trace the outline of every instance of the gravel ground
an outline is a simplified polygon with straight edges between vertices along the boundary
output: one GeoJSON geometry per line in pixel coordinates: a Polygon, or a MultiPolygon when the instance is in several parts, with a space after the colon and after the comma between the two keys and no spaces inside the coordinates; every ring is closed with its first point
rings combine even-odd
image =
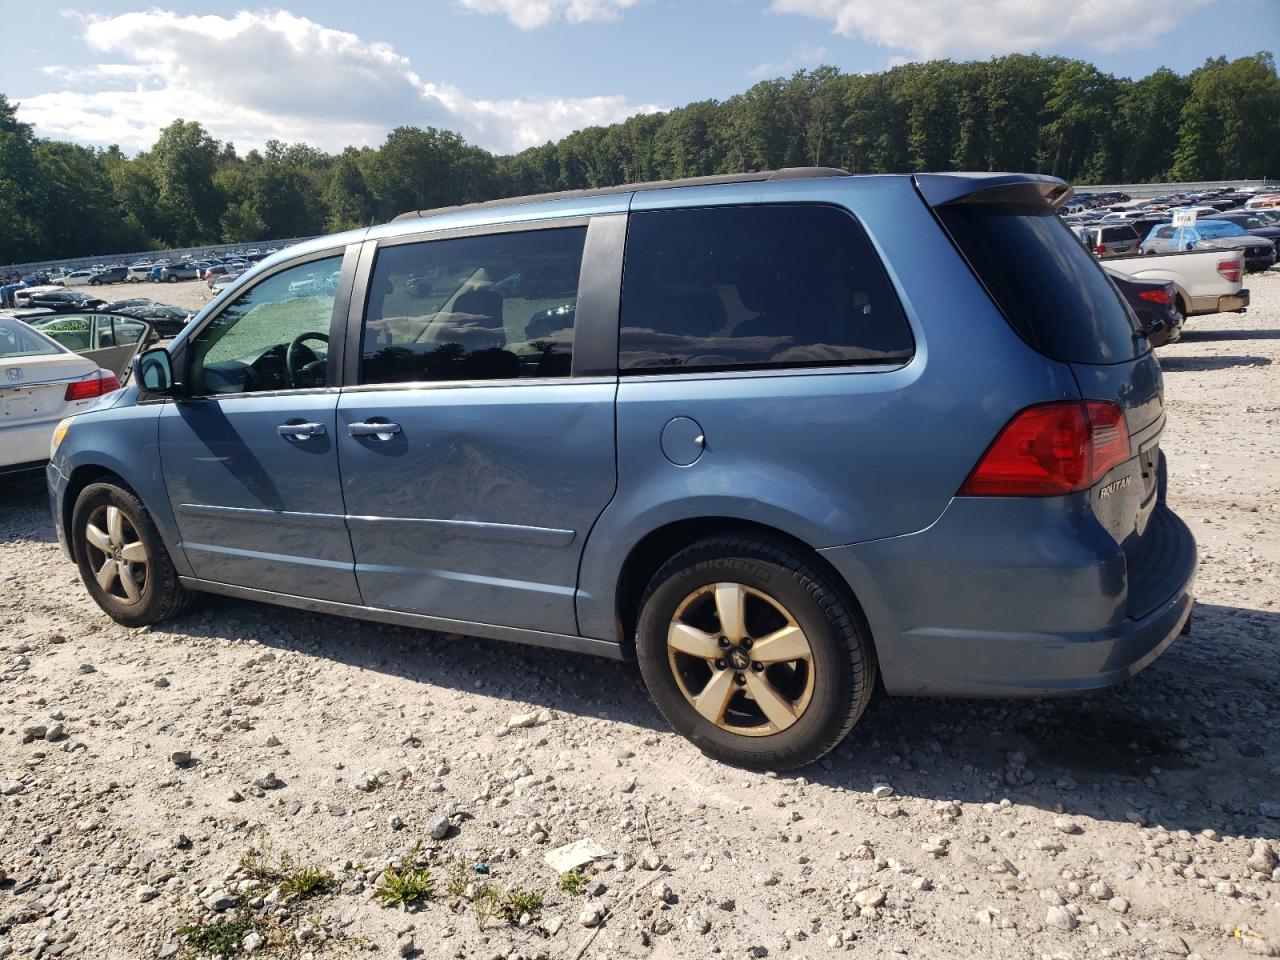
{"type": "Polygon", "coordinates": [[[108,301],[144,297],[152,300],[156,303],[180,307],[195,311],[201,309],[213,298],[206,282],[199,280],[190,280],[171,283],[125,283],[93,288],[94,295],[108,301]]]}
{"type": "Polygon", "coordinates": [[[1194,631],[1131,683],[1084,699],[1035,702],[933,701],[879,697],[844,746],[800,776],[755,775],[714,764],[664,727],[632,668],[586,657],[373,625],[213,598],[163,629],[123,630],[96,610],[57,548],[40,480],[0,481],[0,957],[197,955],[210,937],[284,956],[697,958],[707,956],[1077,958],[1280,956],[1280,716],[1274,708],[1280,685],[1280,382],[1280,271],[1249,278],[1255,305],[1248,314],[1192,319],[1182,342],[1165,350],[1171,499],[1201,540],[1202,570],[1194,631]],[[387,864],[430,863],[434,892],[414,910],[383,907],[377,896],[387,864]],[[549,850],[590,839],[604,855],[567,891],[545,858],[549,850]],[[543,891],[541,909],[519,894],[543,891]]]}

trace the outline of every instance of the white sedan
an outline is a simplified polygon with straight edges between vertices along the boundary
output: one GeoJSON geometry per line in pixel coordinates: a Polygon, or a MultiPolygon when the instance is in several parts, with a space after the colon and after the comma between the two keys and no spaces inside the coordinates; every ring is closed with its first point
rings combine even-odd
{"type": "Polygon", "coordinates": [[[0,316],[0,474],[38,468],[48,460],[51,437],[55,427],[61,419],[83,410],[96,398],[119,388],[117,377],[96,363],[70,350],[15,318],[0,316]]]}

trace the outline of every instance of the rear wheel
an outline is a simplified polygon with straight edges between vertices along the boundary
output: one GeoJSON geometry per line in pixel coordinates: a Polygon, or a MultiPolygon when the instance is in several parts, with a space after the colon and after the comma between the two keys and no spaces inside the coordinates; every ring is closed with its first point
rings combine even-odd
{"type": "Polygon", "coordinates": [[[128,490],[111,483],[95,483],[86,487],[77,498],[72,517],[72,546],[82,580],[96,603],[117,622],[132,627],[148,625],[164,620],[189,605],[193,594],[181,586],[173,563],[155,526],[141,502],[128,490]]]}
{"type": "Polygon", "coordinates": [[[870,702],[876,670],[870,641],[850,600],[810,563],[776,543],[748,537],[719,537],[702,541],[677,554],[653,578],[643,600],[636,640],[640,669],[655,703],[672,726],[714,759],[754,769],[787,769],[811,763],[829,752],[844,738],[870,702]]]}

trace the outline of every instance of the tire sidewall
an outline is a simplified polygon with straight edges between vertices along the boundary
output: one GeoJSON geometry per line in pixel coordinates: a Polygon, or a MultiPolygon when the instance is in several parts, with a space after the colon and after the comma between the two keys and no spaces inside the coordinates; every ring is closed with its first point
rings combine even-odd
{"type": "Polygon", "coordinates": [[[650,588],[637,628],[636,647],[640,669],[653,699],[669,722],[703,751],[742,766],[792,767],[815,758],[848,712],[854,683],[850,658],[830,616],[807,587],[813,583],[780,565],[748,556],[725,556],[695,561],[650,588]],[[674,612],[685,598],[706,584],[729,581],[740,583],[772,597],[791,613],[810,643],[816,682],[811,700],[800,720],[782,732],[759,737],[736,734],[718,728],[697,713],[681,691],[671,671],[665,637],[674,612]]]}
{"type": "Polygon", "coordinates": [[[127,490],[110,483],[95,483],[86,487],[77,498],[72,517],[71,541],[73,552],[83,583],[93,599],[108,615],[122,624],[138,626],[154,622],[160,616],[157,611],[164,601],[157,594],[165,577],[160,565],[172,563],[157,531],[141,502],[127,490]],[[103,506],[114,506],[122,510],[147,549],[148,561],[147,577],[138,603],[126,604],[108,594],[98,585],[88,552],[84,529],[93,512],[103,506]]]}

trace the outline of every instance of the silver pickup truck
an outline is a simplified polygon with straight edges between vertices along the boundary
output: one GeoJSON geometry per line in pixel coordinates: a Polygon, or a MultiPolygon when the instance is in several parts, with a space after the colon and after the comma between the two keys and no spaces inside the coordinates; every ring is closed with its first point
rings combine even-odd
{"type": "Polygon", "coordinates": [[[1174,283],[1178,300],[1175,309],[1185,317],[1223,312],[1244,312],[1249,304],[1249,291],[1242,286],[1245,269],[1243,252],[1224,250],[1205,250],[1162,254],[1123,256],[1105,256],[1098,259],[1105,267],[1135,279],[1168,281],[1174,283]]]}

